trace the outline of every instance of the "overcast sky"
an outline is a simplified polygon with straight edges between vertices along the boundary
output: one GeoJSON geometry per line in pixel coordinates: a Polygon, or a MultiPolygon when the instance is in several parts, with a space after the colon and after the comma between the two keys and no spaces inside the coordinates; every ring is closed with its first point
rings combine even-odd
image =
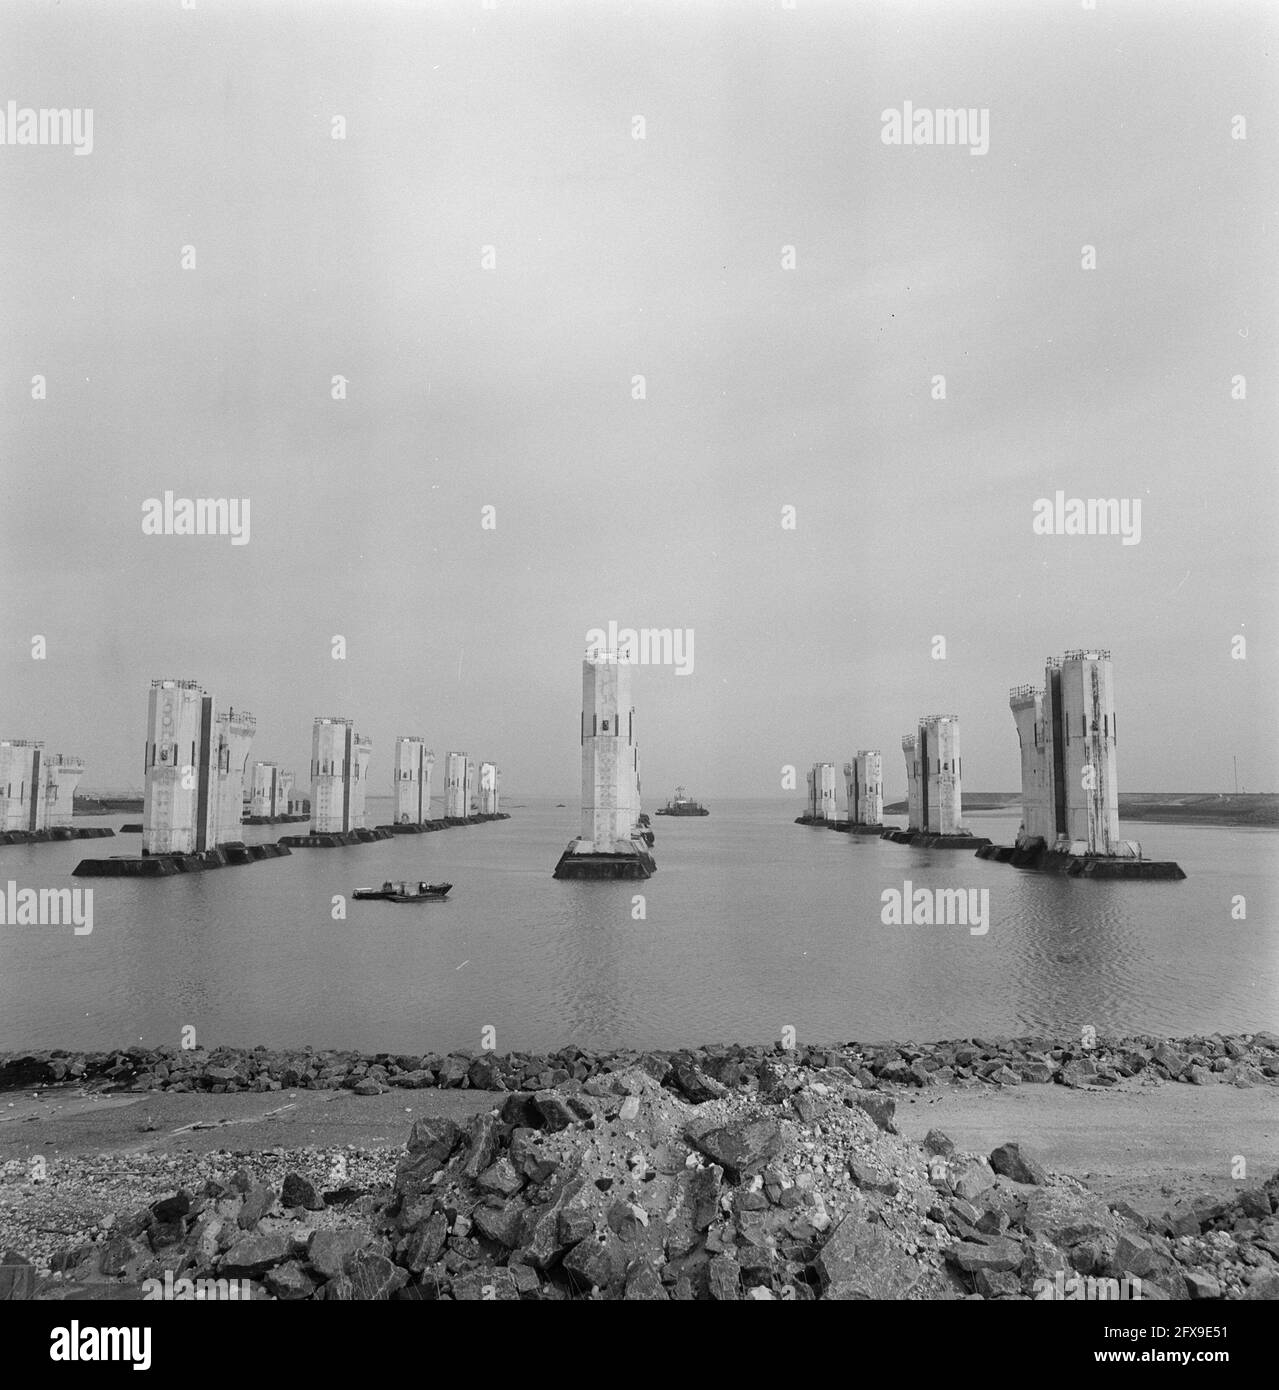
{"type": "Polygon", "coordinates": [[[779,793],[782,768],[882,747],[889,795],[905,788],[899,737],[927,712],[959,713],[968,788],[1015,789],[1019,762],[1007,687],[1041,679],[1045,655],[1092,644],[1112,649],[1121,726],[1119,774],[1123,790],[1230,790],[1234,753],[1247,790],[1275,790],[1276,448],[1276,10],[1270,3],[926,4],[717,3],[331,4],[6,2],[0,12],[0,103],[93,109],[93,150],[0,146],[0,732],[87,757],[86,786],[139,786],[148,682],[188,676],[259,718],[253,757],[280,759],[305,778],[314,714],[349,714],[374,740],[373,791],[389,790],[393,737],[405,732],[500,762],[506,792],[571,796],[577,787],[581,657],[588,628],[618,624],[693,629],[695,671],[641,668],[633,680],[648,802],[682,782],[704,797],[779,793]],[[142,504],[163,494],[251,499],[251,539],[142,535],[142,504]],[[881,112],[904,104],[989,111],[989,150],[885,145],[881,112]],[[1033,535],[1034,500],[1065,495],[1141,500],[1141,538],[1033,535]]]}

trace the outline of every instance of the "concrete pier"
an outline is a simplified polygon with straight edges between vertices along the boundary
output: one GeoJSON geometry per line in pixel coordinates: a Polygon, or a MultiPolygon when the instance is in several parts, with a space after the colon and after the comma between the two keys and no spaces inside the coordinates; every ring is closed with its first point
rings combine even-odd
{"type": "Polygon", "coordinates": [[[498,812],[493,814],[475,814],[465,818],[436,818],[416,824],[397,823],[375,827],[392,835],[412,835],[432,833],[453,828],[510,819],[509,813],[498,812]]]}
{"type": "Polygon", "coordinates": [[[58,826],[36,831],[10,831],[0,832],[0,846],[20,845],[106,837],[113,837],[116,832],[108,827],[90,827],[58,826]]]}
{"type": "Polygon", "coordinates": [[[217,717],[216,776],[217,780],[216,801],[216,843],[238,843],[243,810],[245,774],[252,742],[256,732],[256,718],[248,712],[232,708],[217,717]]]}
{"type": "Polygon", "coordinates": [[[368,843],[391,838],[391,829],[379,828],[359,828],[346,831],[318,832],[302,835],[291,835],[282,837],[275,843],[288,849],[303,848],[336,848],[368,843]]]}
{"type": "Polygon", "coordinates": [[[0,845],[39,843],[60,840],[101,837],[115,833],[103,827],[77,828],[73,824],[75,790],[85,770],[82,758],[61,754],[46,754],[42,740],[5,740],[0,742],[0,845]]]}
{"type": "Polygon", "coordinates": [[[277,823],[285,821],[309,819],[309,816],[291,813],[291,795],[294,779],[293,773],[281,769],[276,763],[259,761],[253,765],[250,787],[249,811],[242,819],[242,823],[256,825],[277,823]]]}
{"type": "Polygon", "coordinates": [[[446,754],[445,771],[445,818],[460,821],[464,821],[469,813],[469,803],[466,798],[466,787],[468,756],[465,752],[451,751],[446,754]]]}
{"type": "Polygon", "coordinates": [[[1019,685],[1009,692],[1009,706],[1016,726],[1020,748],[1023,819],[1014,846],[995,846],[981,857],[1027,869],[1100,879],[1177,880],[1186,876],[1174,861],[1147,861],[1138,842],[1120,838],[1118,809],[1117,728],[1111,653],[1103,649],[1076,649],[1046,660],[1044,686],[1019,685]]]}
{"type": "Polygon", "coordinates": [[[581,831],[561,855],[552,875],[557,879],[648,879],[657,869],[645,836],[652,834],[640,826],[640,782],[634,711],[630,696],[631,664],[626,655],[596,648],[589,651],[582,664],[581,767],[581,831]]]}
{"type": "Polygon", "coordinates": [[[878,750],[860,749],[852,760],[843,764],[843,780],[839,780],[835,763],[815,763],[807,775],[808,791],[805,812],[795,819],[797,824],[826,828],[853,835],[880,836],[883,831],[882,757],[878,750]]]}
{"type": "Polygon", "coordinates": [[[233,842],[202,851],[184,854],[176,853],[148,854],[140,856],[119,856],[103,859],[84,859],[72,871],[73,876],[106,877],[161,877],[250,864],[287,855],[288,848],[275,844],[249,845],[233,842]]]}
{"type": "Polygon", "coordinates": [[[1037,871],[1097,879],[1178,880],[1186,878],[1186,874],[1176,862],[1139,859],[1125,859],[1114,856],[1077,854],[1052,850],[1042,841],[1010,846],[988,844],[978,849],[976,857],[1037,871]]]}
{"type": "Polygon", "coordinates": [[[431,779],[435,758],[433,751],[427,747],[424,739],[411,736],[397,736],[395,750],[393,795],[395,801],[394,820],[395,825],[411,826],[423,824],[430,819],[431,779]]]}
{"type": "Polygon", "coordinates": [[[145,855],[198,855],[216,847],[218,807],[218,749],[217,716],[214,698],[192,680],[164,679],[151,681],[144,760],[145,778],[143,849],[145,855]]]}
{"type": "Polygon", "coordinates": [[[991,843],[987,838],[974,836],[962,823],[962,764],[959,723],[957,715],[931,715],[921,719],[915,732],[902,737],[902,748],[906,763],[908,790],[908,824],[906,829],[886,828],[881,837],[894,843],[930,848],[973,850],[991,843]]]}
{"type": "Polygon", "coordinates": [[[479,766],[479,813],[483,815],[496,814],[500,808],[500,770],[494,762],[482,761],[479,766]]]}
{"type": "Polygon", "coordinates": [[[849,813],[849,828],[859,833],[877,833],[882,829],[883,811],[882,755],[879,750],[858,749],[853,760],[844,765],[846,796],[849,813]]]}
{"type": "Polygon", "coordinates": [[[316,717],[313,725],[311,818],[312,836],[344,835],[364,828],[367,771],[373,741],[355,732],[353,720],[339,716],[316,717]]]}

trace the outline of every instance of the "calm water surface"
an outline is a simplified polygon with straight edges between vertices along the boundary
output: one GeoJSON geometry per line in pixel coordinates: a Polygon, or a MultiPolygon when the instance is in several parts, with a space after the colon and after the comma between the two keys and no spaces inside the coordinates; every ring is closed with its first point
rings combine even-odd
{"type": "MultiPolygon", "coordinates": [[[[793,825],[794,805],[764,800],[713,803],[709,819],[655,819],[657,875],[646,883],[558,883],[550,872],[576,826],[576,809],[541,800],[510,806],[511,821],[337,850],[298,850],[278,861],[162,880],[71,879],[70,870],[85,855],[138,852],[139,838],[0,848],[0,887],[93,887],[94,932],[78,939],[69,928],[0,926],[0,1048],[176,1043],[188,1023],[204,1044],[328,1046],[400,1051],[478,1047],[483,1026],[495,1025],[499,1051],[564,1045],[672,1047],[714,1040],[765,1041],[791,1023],[803,1041],[945,1038],[975,1033],[1074,1032],[1082,1025],[1169,1034],[1275,1028],[1279,1018],[1279,831],[1125,824],[1151,857],[1177,859],[1189,876],[1181,883],[1090,883],[1028,873],[953,852],[920,850],[793,825]],[[991,929],[979,938],[963,927],[889,927],[881,924],[881,893],[909,879],[915,887],[989,888],[991,929]],[[400,877],[452,880],[454,897],[445,904],[406,906],[349,901],[352,888],[400,877]],[[330,901],[347,895],[347,920],[334,921],[330,901]],[[1246,897],[1246,921],[1231,918],[1233,896],[1246,897]],[[646,919],[631,916],[637,892],[646,899],[646,919]]],[[[975,833],[1011,842],[1019,816],[976,813],[967,818],[975,833]]],[[[245,828],[247,839],[273,840],[293,827],[245,828]]],[[[390,801],[374,798],[368,823],[389,819],[390,801]]]]}

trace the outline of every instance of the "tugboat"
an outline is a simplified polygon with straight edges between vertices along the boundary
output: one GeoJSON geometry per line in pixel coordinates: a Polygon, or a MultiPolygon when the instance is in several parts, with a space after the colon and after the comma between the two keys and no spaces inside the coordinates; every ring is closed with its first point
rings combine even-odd
{"type": "Polygon", "coordinates": [[[666,807],[657,809],[654,814],[670,816],[709,816],[709,810],[687,796],[685,787],[677,787],[674,798],[667,803],[666,807]]]}
{"type": "Polygon", "coordinates": [[[354,891],[353,897],[358,900],[380,900],[398,903],[445,900],[453,885],[449,883],[434,884],[420,881],[414,886],[404,881],[398,882],[385,881],[380,889],[362,888],[354,891]]]}

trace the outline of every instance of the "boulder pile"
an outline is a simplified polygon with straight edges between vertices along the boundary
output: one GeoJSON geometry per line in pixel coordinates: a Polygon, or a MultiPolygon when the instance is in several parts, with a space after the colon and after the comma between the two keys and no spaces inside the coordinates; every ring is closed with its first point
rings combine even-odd
{"type": "Polygon", "coordinates": [[[1073,1086],[1112,1086],[1130,1077],[1195,1084],[1228,1083],[1243,1087],[1279,1080],[1279,1035],[1261,1033],[1168,1040],[1146,1036],[1076,1040],[979,1038],[932,1043],[851,1043],[784,1050],[780,1045],[728,1045],[650,1053],[627,1050],[589,1050],[571,1046],[549,1053],[364,1054],[348,1051],[136,1047],[106,1052],[50,1051],[0,1054],[0,1090],[67,1085],[126,1091],[213,1092],[347,1089],[372,1096],[394,1088],[468,1088],[510,1091],[548,1089],[572,1080],[582,1082],[636,1065],[667,1065],[685,1098],[699,1102],[748,1083],[760,1066],[777,1057],[807,1067],[841,1066],[865,1088],[889,1085],[923,1087],[944,1082],[975,1082],[998,1086],[1048,1082],[1073,1086]]]}
{"type": "Polygon", "coordinates": [[[278,1186],[255,1177],[250,1164],[104,1220],[89,1239],[59,1252],[46,1272],[11,1250],[0,1261],[0,1297],[143,1296],[143,1289],[242,1289],[255,1298],[351,1300],[811,1300],[1089,1297],[1098,1280],[1112,1280],[1148,1299],[1279,1298],[1279,1174],[1233,1194],[1180,1205],[1157,1218],[1105,1202],[1071,1178],[1055,1176],[1015,1138],[982,1155],[962,1153],[936,1129],[917,1145],[896,1132],[893,1097],[865,1087],[847,1067],[762,1058],[745,1078],[729,1073],[747,1065],[739,1049],[708,1050],[667,1060],[650,1056],[614,1069],[508,1091],[464,1124],[443,1116],[416,1119],[391,1176],[374,1190],[329,1192],[301,1158],[278,1186]]]}

